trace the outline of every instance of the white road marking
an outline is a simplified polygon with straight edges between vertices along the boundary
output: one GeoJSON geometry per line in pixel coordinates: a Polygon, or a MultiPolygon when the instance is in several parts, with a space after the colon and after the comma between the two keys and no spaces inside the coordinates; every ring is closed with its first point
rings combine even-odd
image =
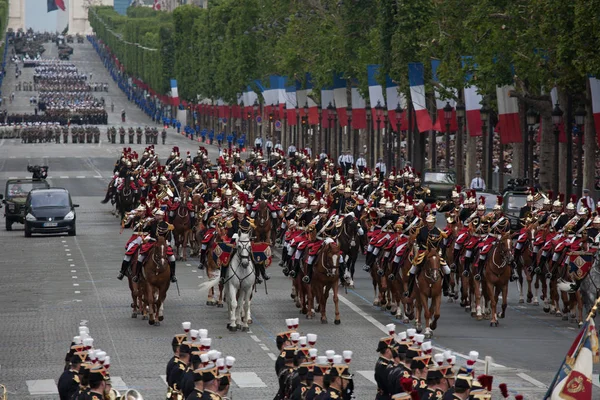
{"type": "Polygon", "coordinates": [[[67,253],[66,256],[71,256],[71,253],[67,253]]]}
{"type": "Polygon", "coordinates": [[[69,176],[60,176],[60,179],[69,179],[69,176]]]}
{"type": "MultiPolygon", "coordinates": [[[[388,331],[387,328],[373,317],[359,308],[359,307],[352,302],[343,295],[338,295],[340,301],[350,308],[352,310],[361,316],[369,322],[378,329],[385,333],[385,335],[388,335],[388,331]]],[[[453,354],[464,359],[468,359],[468,356],[457,352],[452,350],[453,354]]],[[[500,364],[492,363],[491,362],[490,366],[497,368],[507,368],[500,364]]],[[[433,346],[433,350],[442,351],[448,350],[437,346],[433,346]]],[[[478,362],[484,363],[484,360],[477,359],[478,362]]]]}
{"type": "Polygon", "coordinates": [[[72,276],[72,279],[77,279],[77,276],[72,276]]]}
{"type": "Polygon", "coordinates": [[[69,259],[66,261],[71,261],[72,263],[73,259],[69,259]]]}
{"type": "Polygon", "coordinates": [[[56,385],[53,379],[44,379],[42,380],[27,380],[26,382],[30,395],[43,395],[58,394],[58,390],[56,385]]]}
{"type": "Polygon", "coordinates": [[[18,177],[8,177],[8,179],[18,179],[18,177]]]}
{"type": "Polygon", "coordinates": [[[374,372],[373,370],[370,370],[366,371],[356,371],[357,374],[359,374],[372,383],[376,385],[377,384],[374,377],[374,372]]]}
{"type": "Polygon", "coordinates": [[[76,273],[76,270],[71,270],[71,273],[76,273]]]}
{"type": "Polygon", "coordinates": [[[277,356],[274,354],[269,352],[269,353],[266,354],[274,361],[278,360],[277,359],[277,356]]]}
{"type": "Polygon", "coordinates": [[[78,283],[74,283],[73,286],[77,286],[76,287],[80,285],[78,283]]]}
{"type": "Polygon", "coordinates": [[[112,385],[112,387],[119,391],[120,392],[125,392],[128,388],[128,387],[122,379],[121,377],[117,376],[112,376],[112,374],[110,378],[112,385]]]}
{"type": "Polygon", "coordinates": [[[166,379],[166,375],[160,375],[161,380],[168,386],[167,380],[166,379]]]}
{"type": "Polygon", "coordinates": [[[262,341],[255,335],[250,335],[250,336],[255,342],[259,343],[262,341]]]}
{"type": "Polygon", "coordinates": [[[75,294],[79,294],[82,292],[78,291],[74,291],[75,294]]]}
{"type": "Polygon", "coordinates": [[[592,377],[592,381],[593,385],[600,388],[599,375],[597,374],[593,374],[592,377]]]}
{"type": "Polygon", "coordinates": [[[231,372],[231,377],[238,387],[243,388],[263,388],[268,386],[260,379],[256,373],[252,372],[231,372]]]}
{"type": "Polygon", "coordinates": [[[198,271],[193,269],[192,272],[195,273],[198,271]]]}
{"type": "Polygon", "coordinates": [[[547,385],[524,373],[517,373],[516,375],[522,379],[528,382],[541,389],[547,389],[548,387],[547,385]]]}
{"type": "Polygon", "coordinates": [[[62,240],[62,243],[66,243],[66,241],[64,240],[62,240]]]}
{"type": "Polygon", "coordinates": [[[261,343],[260,342],[259,347],[261,347],[261,349],[265,351],[269,351],[268,345],[267,347],[265,344],[261,343]]]}
{"type": "Polygon", "coordinates": [[[75,267],[75,264],[70,264],[70,267],[75,267]]]}
{"type": "Polygon", "coordinates": [[[77,179],[83,179],[87,177],[84,176],[76,176],[77,179]]]}
{"type": "Polygon", "coordinates": [[[78,302],[82,302],[82,300],[80,299],[76,299],[73,301],[78,302]]]}

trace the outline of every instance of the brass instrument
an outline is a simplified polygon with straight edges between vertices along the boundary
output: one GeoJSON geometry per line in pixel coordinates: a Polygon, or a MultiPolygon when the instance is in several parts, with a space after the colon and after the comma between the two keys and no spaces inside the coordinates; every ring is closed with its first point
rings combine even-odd
{"type": "Polygon", "coordinates": [[[1,384],[0,383],[0,388],[2,391],[2,396],[0,398],[2,400],[6,400],[8,399],[7,394],[7,390],[5,385],[1,384]]]}
{"type": "Polygon", "coordinates": [[[121,396],[121,394],[116,389],[112,388],[111,388],[109,393],[108,396],[109,400],[118,400],[121,396]]]}
{"type": "Polygon", "coordinates": [[[129,389],[120,397],[116,399],[118,400],[144,400],[142,396],[138,391],[133,389],[129,389]]]}

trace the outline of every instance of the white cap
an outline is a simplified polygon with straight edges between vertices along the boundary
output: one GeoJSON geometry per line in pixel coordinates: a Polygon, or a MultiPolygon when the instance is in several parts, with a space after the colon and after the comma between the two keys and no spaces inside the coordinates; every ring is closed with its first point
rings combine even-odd
{"type": "Polygon", "coordinates": [[[301,347],[305,347],[307,344],[307,338],[306,336],[303,336],[299,337],[299,344],[301,347]]]}
{"type": "Polygon", "coordinates": [[[445,359],[443,354],[442,353],[438,353],[434,355],[434,361],[439,364],[443,363],[445,359]]]}
{"type": "Polygon", "coordinates": [[[323,365],[328,364],[328,360],[326,356],[318,356],[316,362],[317,365],[323,365]]]}
{"type": "Polygon", "coordinates": [[[223,358],[218,358],[216,361],[216,366],[219,367],[224,367],[225,365],[225,359],[223,358]]]}
{"type": "Polygon", "coordinates": [[[423,343],[425,338],[424,334],[416,334],[415,337],[415,342],[419,343],[417,344],[421,344],[423,343]]]}
{"type": "Polygon", "coordinates": [[[333,358],[333,364],[341,364],[343,362],[343,358],[342,355],[334,355],[333,358]]]}
{"type": "Polygon", "coordinates": [[[210,347],[212,342],[212,339],[210,338],[202,338],[200,342],[201,346],[208,347],[210,347]]]}
{"type": "Polygon", "coordinates": [[[388,334],[392,334],[394,331],[395,333],[396,325],[392,323],[386,325],[386,328],[388,332],[388,334]]]}
{"type": "Polygon", "coordinates": [[[198,332],[199,334],[198,330],[190,330],[190,337],[193,338],[197,338],[198,336],[198,332]]]}
{"type": "Polygon", "coordinates": [[[399,341],[403,341],[407,339],[407,333],[405,332],[401,332],[397,334],[397,336],[399,340],[399,341]]]}
{"type": "Polygon", "coordinates": [[[335,351],[333,350],[327,350],[325,353],[327,358],[330,359],[328,358],[333,358],[335,354],[335,351]]]}
{"type": "Polygon", "coordinates": [[[234,364],[236,360],[235,357],[231,356],[227,356],[226,358],[225,356],[225,365],[229,368],[231,368],[234,364]]]}
{"type": "Polygon", "coordinates": [[[309,355],[312,357],[316,357],[318,352],[318,349],[314,348],[310,348],[312,349],[309,349],[309,355]]]}
{"type": "Polygon", "coordinates": [[[189,322],[185,321],[187,322],[182,322],[182,328],[185,330],[189,330],[191,327],[191,322],[189,322]]]}
{"type": "Polygon", "coordinates": [[[202,339],[208,338],[207,337],[208,331],[205,329],[199,329],[198,332],[199,337],[202,339]]]}
{"type": "Polygon", "coordinates": [[[344,350],[342,354],[343,354],[343,359],[346,360],[351,360],[352,358],[353,352],[349,350],[344,350]]]}
{"type": "Polygon", "coordinates": [[[291,333],[290,337],[292,341],[299,341],[300,335],[300,333],[296,332],[292,332],[294,333],[291,333]]]}
{"type": "Polygon", "coordinates": [[[311,333],[307,334],[307,340],[310,342],[316,342],[317,340],[317,334],[314,334],[311,333]]]}
{"type": "Polygon", "coordinates": [[[470,350],[468,359],[472,361],[476,361],[478,359],[479,355],[480,354],[476,351],[471,351],[470,350]]]}

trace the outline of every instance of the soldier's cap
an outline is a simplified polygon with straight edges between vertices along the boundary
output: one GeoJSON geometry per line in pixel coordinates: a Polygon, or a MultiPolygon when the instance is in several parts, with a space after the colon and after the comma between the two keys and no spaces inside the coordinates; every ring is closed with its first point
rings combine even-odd
{"type": "Polygon", "coordinates": [[[440,368],[434,367],[428,369],[426,379],[428,381],[433,381],[435,380],[444,378],[444,374],[442,370],[440,368]]]}
{"type": "Polygon", "coordinates": [[[190,362],[193,364],[197,364],[203,361],[201,359],[202,354],[203,354],[207,353],[203,351],[192,351],[191,356],[190,362]]]}
{"type": "Polygon", "coordinates": [[[315,364],[313,370],[313,376],[324,376],[328,371],[330,367],[328,364],[315,364]]]}
{"type": "Polygon", "coordinates": [[[282,349],[282,354],[285,359],[293,359],[296,351],[298,349],[295,347],[286,347],[282,349]]]}
{"type": "Polygon", "coordinates": [[[209,382],[217,378],[218,374],[218,369],[214,363],[210,363],[206,368],[202,369],[202,378],[203,382],[209,382]]]}
{"type": "Polygon", "coordinates": [[[189,343],[185,342],[181,344],[179,350],[179,354],[191,354],[191,348],[189,343]]]}
{"type": "Polygon", "coordinates": [[[455,384],[455,388],[470,389],[471,389],[473,383],[473,379],[471,375],[463,374],[458,374],[456,378],[455,384]]]}
{"type": "Polygon", "coordinates": [[[306,347],[302,348],[296,349],[295,356],[297,359],[305,358],[307,358],[309,357],[309,353],[310,349],[311,348],[306,347]]]}
{"type": "Polygon", "coordinates": [[[387,348],[391,348],[393,347],[394,339],[392,336],[386,336],[388,337],[381,338],[378,343],[378,345],[376,351],[378,352],[382,352],[386,350],[387,348]]]}
{"type": "Polygon", "coordinates": [[[314,370],[315,364],[311,361],[307,361],[309,362],[304,362],[298,366],[297,371],[299,375],[304,376],[308,375],[309,373],[312,374],[314,370]]]}
{"type": "Polygon", "coordinates": [[[282,332],[277,334],[276,339],[276,343],[278,348],[280,348],[283,344],[286,341],[290,340],[290,336],[292,332],[293,331],[285,331],[287,332],[282,332]]]}
{"type": "Polygon", "coordinates": [[[187,335],[185,334],[177,334],[173,337],[172,344],[174,346],[179,346],[184,342],[187,337],[187,335]]]}
{"type": "Polygon", "coordinates": [[[193,371],[193,376],[194,382],[197,382],[203,380],[203,370],[201,369],[197,369],[193,371]]]}
{"type": "Polygon", "coordinates": [[[197,352],[201,351],[201,347],[202,347],[201,343],[192,343],[191,345],[190,343],[191,353],[192,354],[194,354],[194,352],[197,352]]]}
{"type": "Polygon", "coordinates": [[[93,385],[103,381],[109,381],[109,376],[107,370],[102,366],[96,366],[98,367],[93,367],[89,372],[89,376],[88,380],[91,386],[92,385],[93,385]]]}
{"type": "Polygon", "coordinates": [[[352,379],[353,375],[349,373],[349,366],[346,364],[334,364],[329,370],[328,375],[332,377],[340,377],[344,379],[352,379]]]}
{"type": "Polygon", "coordinates": [[[409,346],[411,342],[407,341],[400,341],[402,342],[397,342],[397,346],[396,349],[398,352],[399,353],[403,354],[407,353],[409,346]]]}
{"type": "Polygon", "coordinates": [[[406,358],[409,359],[413,359],[419,357],[421,353],[421,349],[419,348],[413,347],[409,347],[407,351],[406,352],[406,358]]]}
{"type": "Polygon", "coordinates": [[[81,352],[86,350],[86,348],[85,346],[81,344],[76,344],[78,345],[73,345],[70,347],[70,351],[73,355],[76,352],[81,352]]]}
{"type": "Polygon", "coordinates": [[[455,379],[456,377],[456,375],[453,370],[450,366],[442,366],[444,367],[440,367],[440,369],[443,373],[445,378],[448,379],[455,379]]]}
{"type": "Polygon", "coordinates": [[[412,370],[419,369],[425,369],[429,363],[431,356],[429,355],[424,355],[426,356],[421,356],[413,358],[410,366],[412,370]]]}
{"type": "Polygon", "coordinates": [[[81,363],[89,360],[89,356],[87,351],[79,351],[81,352],[76,352],[72,355],[71,359],[71,363],[81,363]]]}

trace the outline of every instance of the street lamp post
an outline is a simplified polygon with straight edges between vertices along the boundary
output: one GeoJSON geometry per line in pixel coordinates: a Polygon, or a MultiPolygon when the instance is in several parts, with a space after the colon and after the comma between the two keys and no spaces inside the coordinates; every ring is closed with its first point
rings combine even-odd
{"type": "MultiPolygon", "coordinates": [[[[348,118],[348,126],[347,131],[348,143],[348,147],[346,148],[350,148],[350,141],[352,137],[353,133],[352,122],[352,107],[348,106],[346,109],[347,114],[348,118]]],[[[354,148],[352,152],[354,155],[354,148]]]]}
{"type": "Polygon", "coordinates": [[[558,194],[559,192],[559,141],[560,125],[563,120],[563,112],[557,102],[552,112],[552,120],[554,127],[555,140],[554,153],[554,167],[553,176],[554,174],[553,188],[554,192],[558,194]]]}
{"type": "MultiPolygon", "coordinates": [[[[401,118],[403,110],[399,102],[398,101],[396,109],[395,107],[396,129],[397,146],[398,146],[397,152],[400,153],[401,147],[401,136],[400,132],[401,126],[401,118]]],[[[400,162],[400,157],[398,157],[396,164],[397,169],[400,169],[399,160],[400,162]]],[[[405,161],[406,159],[406,153],[405,155],[405,161]]]]}
{"type": "Polygon", "coordinates": [[[485,102],[480,110],[480,116],[482,123],[482,131],[484,144],[483,149],[486,156],[484,157],[485,161],[484,165],[485,165],[486,178],[487,182],[487,187],[492,188],[493,186],[492,162],[493,154],[493,128],[492,128],[489,120],[490,114],[490,110],[487,106],[487,102],[485,102]],[[485,145],[486,138],[487,140],[487,148],[485,145]]]}
{"type": "Polygon", "coordinates": [[[288,142],[287,131],[288,133],[287,120],[287,104],[284,104],[284,109],[282,117],[283,118],[283,122],[279,138],[280,142],[284,148],[288,149],[286,148],[289,146],[288,142]]]}
{"type": "Polygon", "coordinates": [[[534,152],[533,150],[535,146],[534,139],[534,125],[537,123],[538,115],[534,108],[530,108],[526,114],[526,120],[528,127],[528,133],[525,137],[524,154],[524,165],[525,177],[529,179],[529,183],[532,187],[534,183],[533,164],[533,156],[534,152]]]}
{"type": "Polygon", "coordinates": [[[452,111],[453,109],[449,102],[447,102],[443,109],[444,113],[445,121],[446,125],[445,144],[445,163],[446,169],[450,169],[450,126],[452,115],[452,111]]]}
{"type": "Polygon", "coordinates": [[[457,183],[461,185],[465,184],[464,183],[463,148],[463,126],[464,120],[466,113],[466,108],[462,101],[456,104],[456,112],[458,125],[458,129],[455,141],[455,148],[456,152],[455,157],[455,166],[457,177],[457,183]]]}
{"type": "Polygon", "coordinates": [[[256,118],[259,115],[260,105],[257,99],[255,99],[253,106],[253,111],[254,115],[253,115],[255,123],[254,135],[251,139],[250,145],[254,147],[254,140],[256,139],[258,131],[259,131],[259,124],[256,118]]]}
{"type": "Polygon", "coordinates": [[[331,102],[330,101],[327,107],[328,112],[329,128],[329,134],[326,142],[328,143],[327,149],[328,153],[328,155],[331,150],[331,140],[333,135],[332,134],[335,130],[335,125],[337,117],[336,113],[335,115],[336,110],[334,106],[333,106],[331,102]]]}
{"type": "Polygon", "coordinates": [[[584,134],[583,130],[587,113],[581,104],[574,113],[575,121],[577,128],[576,136],[577,138],[577,192],[578,197],[582,197],[583,181],[583,134],[584,134]]]}
{"type": "MultiPolygon", "coordinates": [[[[377,104],[375,107],[376,112],[377,132],[377,154],[379,155],[380,142],[381,130],[381,125],[383,114],[383,108],[379,100],[378,100],[377,104]]],[[[376,158],[374,154],[374,163],[376,163],[377,157],[376,158]]]]}

